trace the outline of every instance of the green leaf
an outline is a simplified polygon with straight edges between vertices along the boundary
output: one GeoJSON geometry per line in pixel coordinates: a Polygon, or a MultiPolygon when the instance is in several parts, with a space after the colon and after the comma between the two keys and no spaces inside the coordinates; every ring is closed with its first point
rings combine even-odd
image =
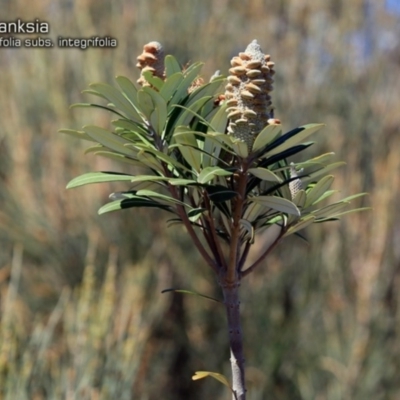
{"type": "Polygon", "coordinates": [[[196,222],[202,215],[205,211],[209,211],[205,208],[194,208],[187,213],[188,217],[191,222],[196,222]]]}
{"type": "Polygon", "coordinates": [[[71,180],[68,184],[66,188],[68,189],[77,187],[88,184],[95,183],[107,182],[122,181],[131,181],[134,177],[134,176],[121,173],[113,172],[91,172],[82,175],[71,180]]]}
{"type": "Polygon", "coordinates": [[[259,179],[268,181],[281,183],[282,181],[278,176],[271,171],[265,168],[252,168],[247,171],[259,179]]]}
{"type": "Polygon", "coordinates": [[[196,371],[194,377],[193,375],[192,380],[198,380],[202,379],[206,377],[212,377],[226,386],[233,392],[232,388],[228,381],[226,377],[221,374],[213,372],[205,371],[196,371]]]}
{"type": "Polygon", "coordinates": [[[328,191],[334,180],[334,176],[330,175],[324,177],[312,188],[308,191],[307,196],[307,200],[305,204],[306,208],[310,206],[315,203],[318,199],[328,191]]]}
{"type": "Polygon", "coordinates": [[[212,82],[203,85],[198,88],[191,93],[190,93],[187,104],[185,105],[188,107],[199,99],[206,97],[215,97],[217,91],[225,80],[224,78],[218,78],[212,82]]]}
{"type": "Polygon", "coordinates": [[[334,203],[317,210],[311,212],[311,214],[315,216],[317,220],[323,219],[334,216],[339,213],[343,211],[350,203],[346,202],[340,202],[338,203],[334,203]]]}
{"type": "Polygon", "coordinates": [[[105,96],[95,90],[86,89],[81,92],[83,94],[88,94],[96,96],[101,98],[105,100],[108,100],[105,96]]]}
{"type": "Polygon", "coordinates": [[[99,215],[109,212],[113,211],[117,211],[123,209],[135,207],[146,207],[157,208],[168,211],[171,211],[170,207],[159,203],[153,200],[146,199],[138,197],[134,197],[136,198],[132,198],[126,199],[113,201],[101,207],[98,211],[99,215]]]}
{"type": "Polygon", "coordinates": [[[174,125],[177,126],[185,126],[189,125],[192,119],[196,116],[197,116],[198,111],[213,97],[209,96],[207,97],[201,98],[189,106],[180,106],[182,105],[178,106],[183,109],[183,110],[177,119],[174,125]]]}
{"type": "Polygon", "coordinates": [[[150,120],[151,114],[152,114],[155,108],[155,104],[154,103],[151,95],[146,91],[143,88],[137,92],[137,98],[140,105],[140,109],[143,113],[147,119],[149,122],[150,120]]]}
{"type": "Polygon", "coordinates": [[[253,152],[261,149],[273,141],[279,136],[281,135],[282,129],[281,125],[279,124],[277,125],[267,125],[257,136],[254,142],[252,149],[253,152]]]}
{"type": "Polygon", "coordinates": [[[85,131],[80,131],[69,129],[62,129],[57,132],[61,133],[68,134],[68,135],[81,139],[93,142],[98,142],[95,140],[84,132],[85,131]]]}
{"type": "MultiPolygon", "coordinates": [[[[328,165],[311,173],[307,174],[307,176],[303,177],[302,180],[303,183],[307,183],[314,180],[322,175],[324,175],[327,173],[332,171],[332,170],[347,164],[344,162],[337,162],[328,165]]],[[[305,173],[301,174],[304,175],[304,174],[305,173]]]]}
{"type": "Polygon", "coordinates": [[[304,218],[305,219],[300,219],[297,223],[291,226],[285,233],[282,237],[286,237],[305,228],[315,222],[315,217],[311,215],[309,215],[304,218]]]}
{"type": "Polygon", "coordinates": [[[164,171],[159,159],[152,154],[143,150],[142,149],[137,155],[138,160],[146,166],[152,169],[161,173],[161,175],[164,171]]]}
{"type": "Polygon", "coordinates": [[[239,139],[236,139],[232,141],[232,149],[234,150],[235,154],[242,158],[244,158],[248,157],[249,153],[248,144],[243,141],[239,139]]]}
{"type": "Polygon", "coordinates": [[[89,153],[100,151],[102,150],[100,149],[105,149],[104,146],[103,146],[99,144],[94,145],[96,146],[92,146],[86,149],[84,152],[85,155],[89,153]]]}
{"type": "Polygon", "coordinates": [[[128,156],[135,157],[137,152],[134,150],[130,150],[124,145],[131,142],[125,139],[102,128],[95,126],[84,126],[83,129],[87,135],[105,147],[109,149],[128,156]]]}
{"type": "Polygon", "coordinates": [[[332,217],[336,218],[348,214],[358,212],[366,211],[370,211],[373,209],[370,207],[359,207],[361,208],[357,208],[349,210],[332,215],[332,217]]]}
{"type": "Polygon", "coordinates": [[[164,81],[160,78],[158,76],[152,75],[154,74],[150,71],[146,71],[142,73],[142,74],[146,81],[156,89],[158,90],[156,91],[160,91],[164,84],[164,81]]]}
{"type": "Polygon", "coordinates": [[[225,187],[221,185],[206,185],[205,187],[207,192],[210,199],[211,200],[216,203],[228,201],[237,196],[236,192],[225,187]]]}
{"type": "Polygon", "coordinates": [[[105,96],[110,102],[114,104],[115,107],[123,112],[128,117],[134,120],[141,121],[141,117],[130,101],[117,89],[109,85],[101,83],[94,83],[89,85],[89,86],[97,91],[101,94],[105,96]]]}
{"type": "Polygon", "coordinates": [[[200,173],[197,179],[198,182],[202,184],[208,183],[210,181],[216,176],[227,176],[232,175],[232,172],[223,169],[219,167],[205,167],[200,173]]]}
{"type": "Polygon", "coordinates": [[[103,150],[93,153],[97,155],[121,162],[127,163],[138,167],[146,167],[142,163],[136,160],[129,157],[127,157],[121,154],[110,151],[101,151],[103,150]]]}
{"type": "Polygon", "coordinates": [[[96,104],[82,103],[77,103],[70,106],[71,110],[73,108],[82,108],[80,107],[87,108],[99,108],[103,110],[106,110],[117,115],[122,118],[126,118],[126,116],[117,111],[118,110],[114,107],[109,107],[96,104]]]}
{"type": "Polygon", "coordinates": [[[141,190],[137,191],[136,195],[142,197],[155,197],[162,200],[170,203],[177,204],[190,207],[185,203],[183,202],[166,195],[156,192],[149,190],[141,190]]]}
{"type": "Polygon", "coordinates": [[[190,71],[188,70],[183,72],[184,78],[178,87],[169,104],[180,104],[184,99],[188,97],[188,89],[194,80],[198,75],[203,65],[202,63],[196,63],[191,66],[190,71]]]}
{"type": "Polygon", "coordinates": [[[167,106],[165,101],[163,97],[153,89],[149,87],[144,87],[143,90],[144,91],[151,96],[154,106],[154,110],[150,116],[150,120],[151,124],[156,131],[158,135],[162,134],[167,118],[167,106]]]}
{"type": "Polygon", "coordinates": [[[180,84],[184,78],[183,74],[181,72],[177,72],[172,75],[167,77],[167,78],[164,84],[160,91],[160,94],[165,100],[168,103],[176,91],[180,84]]]}
{"type": "Polygon", "coordinates": [[[245,219],[240,219],[239,222],[247,232],[250,238],[249,242],[251,243],[249,244],[254,244],[255,232],[254,228],[250,221],[249,221],[245,219]]]}
{"type": "Polygon", "coordinates": [[[166,73],[167,78],[178,72],[181,72],[181,67],[177,60],[171,55],[167,55],[164,60],[165,67],[166,73]]]}
{"type": "MultiPolygon", "coordinates": [[[[323,124],[309,124],[300,127],[301,130],[296,134],[286,140],[278,146],[267,152],[267,156],[270,157],[281,152],[290,148],[304,141],[308,137],[320,129],[325,125],[323,124]]],[[[284,135],[280,139],[284,140],[284,135]]]]}
{"type": "Polygon", "coordinates": [[[274,196],[258,196],[254,197],[249,197],[249,200],[263,205],[264,206],[285,213],[300,216],[301,214],[299,210],[296,205],[292,202],[286,199],[280,197],[274,196]]]}
{"type": "Polygon", "coordinates": [[[179,186],[196,185],[197,183],[197,182],[193,180],[188,179],[174,178],[169,178],[168,181],[171,185],[175,186],[179,186]]]}
{"type": "Polygon", "coordinates": [[[228,121],[228,119],[226,111],[227,105],[223,104],[224,105],[220,106],[217,112],[213,117],[210,122],[210,127],[207,132],[216,132],[225,133],[228,121]]]}
{"type": "Polygon", "coordinates": [[[305,202],[306,204],[307,196],[305,190],[299,190],[293,199],[293,203],[299,208],[304,208],[305,202]]]}
{"type": "Polygon", "coordinates": [[[353,195],[347,197],[341,200],[342,201],[348,202],[354,199],[368,195],[368,193],[363,192],[365,193],[360,193],[353,195]]]}
{"type": "MultiPolygon", "coordinates": [[[[320,197],[311,204],[314,205],[322,201],[336,193],[338,193],[338,190],[327,190],[324,194],[320,195],[322,196],[320,197]]],[[[343,201],[346,201],[344,198],[343,201]]]]}
{"type": "Polygon", "coordinates": [[[184,129],[188,129],[184,127],[177,127],[174,133],[174,137],[177,143],[179,149],[182,155],[186,161],[195,171],[200,172],[201,166],[201,153],[198,149],[197,141],[195,135],[189,131],[184,129]],[[182,130],[185,130],[183,133],[182,130]]]}
{"type": "Polygon", "coordinates": [[[261,204],[259,203],[252,202],[248,203],[245,211],[243,215],[243,218],[250,221],[251,222],[255,222],[255,221],[259,215],[265,211],[265,207],[261,204]]]}
{"type": "Polygon", "coordinates": [[[164,289],[161,293],[165,293],[170,292],[186,294],[193,295],[213,301],[218,303],[223,304],[221,301],[206,295],[200,294],[196,292],[187,290],[177,289],[172,288],[168,289],[164,289]]]}
{"type": "Polygon", "coordinates": [[[118,84],[127,98],[135,108],[136,110],[140,110],[140,105],[137,98],[137,93],[138,91],[135,85],[127,78],[123,76],[118,76],[117,75],[116,80],[118,84]]]}

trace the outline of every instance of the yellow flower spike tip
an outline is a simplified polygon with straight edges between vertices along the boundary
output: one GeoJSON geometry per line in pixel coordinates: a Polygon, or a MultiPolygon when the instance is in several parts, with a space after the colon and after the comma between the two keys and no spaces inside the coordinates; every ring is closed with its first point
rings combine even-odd
{"type": "Polygon", "coordinates": [[[143,86],[151,86],[147,81],[143,74],[148,71],[152,72],[152,75],[158,77],[163,80],[165,79],[164,50],[162,46],[159,42],[154,41],[144,45],[142,54],[137,57],[138,62],[136,65],[141,71],[141,75],[137,82],[143,86]]]}
{"type": "Polygon", "coordinates": [[[225,94],[226,102],[228,106],[227,111],[229,120],[228,133],[229,134],[245,142],[250,150],[258,133],[267,125],[272,124],[280,124],[279,120],[273,118],[273,111],[270,93],[273,88],[274,63],[270,60],[270,56],[262,53],[260,46],[255,39],[248,46],[245,51],[232,58],[231,63],[230,74],[227,79],[228,83],[225,88],[225,94]]]}

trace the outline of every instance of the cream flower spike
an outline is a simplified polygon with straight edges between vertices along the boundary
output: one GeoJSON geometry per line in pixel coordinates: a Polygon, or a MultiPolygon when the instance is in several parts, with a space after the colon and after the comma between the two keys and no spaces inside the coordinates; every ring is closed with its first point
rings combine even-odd
{"type": "Polygon", "coordinates": [[[229,134],[247,143],[250,150],[258,133],[267,125],[272,124],[280,124],[279,120],[273,118],[273,112],[270,94],[273,88],[274,63],[270,61],[270,56],[262,53],[260,46],[255,39],[248,46],[245,51],[234,57],[231,61],[232,68],[230,68],[225,95],[227,106],[228,117],[230,121],[228,127],[228,134],[229,134]]]}
{"type": "Polygon", "coordinates": [[[141,75],[137,82],[143,86],[151,86],[146,80],[142,73],[147,71],[151,71],[153,75],[158,77],[164,80],[165,78],[164,54],[164,50],[162,46],[159,42],[154,41],[147,44],[143,46],[143,53],[137,57],[138,62],[136,65],[141,71],[141,75]]]}

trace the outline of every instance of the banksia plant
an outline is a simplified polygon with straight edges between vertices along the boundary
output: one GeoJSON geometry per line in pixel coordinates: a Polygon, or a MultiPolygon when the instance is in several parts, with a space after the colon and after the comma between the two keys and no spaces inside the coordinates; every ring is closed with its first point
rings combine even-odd
{"type": "Polygon", "coordinates": [[[108,102],[104,104],[86,103],[74,106],[97,107],[108,110],[114,117],[111,129],[88,125],[80,131],[66,129],[61,131],[96,144],[86,151],[132,165],[132,173],[108,172],[90,172],[74,179],[66,186],[71,189],[82,185],[104,182],[127,181],[126,191],[110,194],[111,202],[100,208],[99,214],[124,209],[142,207],[158,208],[170,214],[169,225],[182,224],[208,266],[214,271],[223,296],[227,317],[232,373],[231,383],[218,373],[199,371],[193,379],[211,376],[226,384],[232,390],[232,399],[245,400],[246,392],[239,290],[242,280],[262,264],[267,256],[284,238],[301,230],[314,223],[336,220],[346,213],[362,210],[351,208],[350,201],[364,194],[359,194],[322,206],[321,202],[338,191],[330,189],[334,178],[329,172],[345,163],[331,161],[334,153],[328,153],[300,162],[294,162],[289,159],[314,144],[306,139],[322,128],[322,124],[302,125],[283,134],[281,122],[274,118],[271,97],[274,66],[268,55],[264,55],[257,42],[253,41],[245,51],[232,59],[228,78],[215,74],[207,84],[200,78],[201,63],[196,63],[184,68],[170,55],[163,57],[162,47],[156,41],[146,45],[138,65],[141,70],[140,89],[127,78],[119,75],[116,79],[119,88],[101,83],[91,84],[88,93],[108,102]],[[273,238],[272,243],[259,254],[251,264],[247,263],[250,250],[262,232],[268,230],[273,238]],[[147,172],[139,175],[134,167],[143,167],[147,172]]]}

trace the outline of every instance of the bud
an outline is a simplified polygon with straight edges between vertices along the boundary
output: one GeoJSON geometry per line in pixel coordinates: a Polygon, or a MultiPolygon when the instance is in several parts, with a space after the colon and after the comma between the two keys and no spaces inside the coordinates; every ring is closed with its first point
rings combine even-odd
{"type": "Polygon", "coordinates": [[[281,122],[277,119],[273,119],[273,112],[271,98],[269,93],[272,91],[272,86],[274,70],[274,63],[270,61],[270,56],[262,53],[259,45],[256,40],[249,44],[244,53],[240,53],[231,60],[232,68],[229,69],[228,84],[225,89],[225,97],[228,104],[228,117],[230,121],[228,127],[228,133],[241,140],[247,143],[250,151],[257,134],[265,127],[273,121],[275,124],[281,122]]]}
{"type": "Polygon", "coordinates": [[[302,170],[301,170],[297,172],[294,163],[290,163],[290,177],[291,179],[296,178],[298,178],[291,181],[289,184],[289,187],[292,199],[296,196],[296,195],[302,188],[302,183],[299,177],[298,176],[298,172],[302,173],[302,170]]]}
{"type": "Polygon", "coordinates": [[[143,73],[147,71],[151,71],[153,75],[165,80],[164,51],[162,45],[158,42],[154,41],[147,44],[143,46],[143,53],[137,57],[138,62],[136,65],[141,71],[141,75],[137,82],[143,86],[150,86],[143,75],[143,73]]]}

